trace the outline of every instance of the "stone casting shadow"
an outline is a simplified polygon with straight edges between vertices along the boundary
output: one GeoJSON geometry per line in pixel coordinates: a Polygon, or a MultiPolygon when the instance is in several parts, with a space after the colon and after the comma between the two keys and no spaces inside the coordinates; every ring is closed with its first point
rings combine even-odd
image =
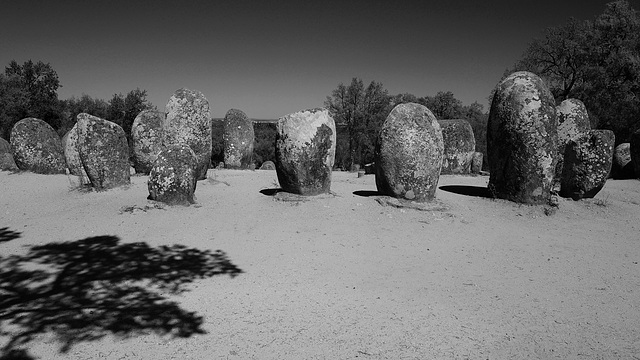
{"type": "MultiPolygon", "coordinates": [[[[203,318],[196,313],[185,310],[165,296],[183,293],[188,290],[186,285],[195,280],[225,274],[234,277],[243,272],[221,251],[201,250],[180,245],[152,247],[142,242],[120,244],[116,236],[98,236],[75,241],[51,243],[30,247],[26,255],[0,256],[0,337],[9,340],[0,350],[0,359],[34,359],[28,354],[27,345],[40,334],[52,334],[61,344],[60,353],[68,352],[72,346],[83,341],[97,340],[111,334],[125,338],[137,335],[153,333],[177,337],[187,337],[205,332],[202,328],[203,318]]],[[[0,230],[0,240],[19,237],[19,234],[4,228],[0,230]]]]}
{"type": "Polygon", "coordinates": [[[466,185],[444,185],[439,187],[439,189],[445,191],[461,195],[486,198],[492,199],[495,198],[491,192],[487,187],[472,186],[466,185]]]}

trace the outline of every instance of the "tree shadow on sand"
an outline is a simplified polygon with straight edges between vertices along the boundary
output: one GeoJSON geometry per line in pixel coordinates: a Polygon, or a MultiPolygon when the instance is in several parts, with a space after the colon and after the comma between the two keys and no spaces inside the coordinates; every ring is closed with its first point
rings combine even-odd
{"type": "MultiPolygon", "coordinates": [[[[177,337],[185,337],[206,332],[202,329],[203,317],[181,308],[179,304],[166,298],[165,294],[179,294],[187,290],[186,285],[197,279],[226,274],[233,277],[243,272],[221,251],[200,250],[179,245],[152,247],[142,242],[119,244],[120,238],[113,236],[100,236],[67,242],[57,242],[30,247],[26,255],[0,256],[0,341],[9,340],[0,350],[0,359],[33,359],[24,348],[40,334],[52,334],[61,344],[60,353],[68,352],[73,345],[81,342],[97,340],[111,334],[125,338],[137,335],[153,333],[177,337]]],[[[20,236],[14,232],[11,236],[20,236]]]]}

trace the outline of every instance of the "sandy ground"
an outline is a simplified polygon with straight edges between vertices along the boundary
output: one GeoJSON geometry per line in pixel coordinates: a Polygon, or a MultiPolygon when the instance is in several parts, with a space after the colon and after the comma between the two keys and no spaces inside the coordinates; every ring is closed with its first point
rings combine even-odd
{"type": "MultiPolygon", "coordinates": [[[[100,339],[75,342],[65,353],[55,337],[55,326],[36,335],[25,347],[33,358],[50,359],[547,359],[640,359],[640,180],[610,180],[596,198],[577,202],[561,199],[557,212],[545,216],[545,206],[527,206],[473,195],[487,185],[488,177],[442,176],[439,184],[455,191],[437,190],[438,203],[426,211],[382,205],[376,201],[374,176],[334,171],[332,193],[303,200],[274,193],[278,181],[274,171],[209,170],[208,179],[197,183],[197,204],[189,207],[158,207],[146,199],[146,177],[132,177],[132,186],[101,192],[85,192],[73,189],[67,176],[0,172],[0,226],[19,233],[20,238],[0,243],[1,256],[25,256],[30,246],[104,235],[119,236],[121,243],[143,242],[152,247],[177,244],[202,250],[223,250],[230,261],[244,272],[237,276],[219,275],[196,280],[181,294],[166,294],[167,298],[203,318],[202,333],[183,338],[148,332],[125,337],[108,334],[100,339]]],[[[2,347],[12,335],[0,337],[2,347]]]]}

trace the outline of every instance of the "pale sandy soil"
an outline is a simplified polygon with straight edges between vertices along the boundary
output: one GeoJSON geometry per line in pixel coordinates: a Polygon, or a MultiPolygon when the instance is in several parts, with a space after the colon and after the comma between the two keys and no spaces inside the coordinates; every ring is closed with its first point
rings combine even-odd
{"type": "MultiPolygon", "coordinates": [[[[0,243],[0,255],[26,255],[29,245],[78,240],[97,235],[116,235],[123,243],[144,242],[151,246],[179,244],[203,250],[222,250],[243,273],[235,277],[220,275],[194,281],[182,295],[166,295],[185,309],[203,317],[202,333],[179,339],[152,333],[120,338],[110,335],[96,341],[80,341],[63,354],[51,330],[27,343],[29,354],[40,359],[536,359],[640,359],[640,180],[609,181],[596,198],[577,202],[561,199],[557,213],[547,216],[542,206],[529,206],[439,190],[436,197],[444,209],[424,211],[383,206],[376,201],[374,177],[334,171],[331,194],[300,200],[264,194],[259,191],[278,187],[275,171],[210,170],[208,179],[198,183],[195,207],[154,208],[146,198],[146,177],[133,177],[131,186],[99,193],[71,190],[68,176],[0,172],[0,226],[21,233],[18,239],[0,243]]],[[[488,177],[441,176],[439,185],[487,186],[488,177]]],[[[0,347],[9,339],[0,337],[0,347]]]]}

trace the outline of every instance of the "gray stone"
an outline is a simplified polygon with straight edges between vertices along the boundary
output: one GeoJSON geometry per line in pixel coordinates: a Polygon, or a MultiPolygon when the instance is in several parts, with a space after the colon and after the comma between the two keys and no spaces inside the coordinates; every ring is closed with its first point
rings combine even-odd
{"type": "Polygon", "coordinates": [[[7,171],[15,171],[19,170],[13,158],[11,146],[9,142],[2,138],[0,138],[0,170],[7,171]]]}
{"type": "Polygon", "coordinates": [[[376,169],[375,177],[377,189],[380,193],[394,197],[420,202],[430,201],[434,198],[443,161],[444,146],[442,132],[439,124],[432,112],[427,107],[414,103],[398,104],[390,113],[383,124],[378,138],[375,157],[376,169]]]}
{"type": "Polygon", "coordinates": [[[438,120],[441,128],[444,145],[443,166],[442,164],[441,174],[469,174],[471,171],[471,167],[476,145],[473,130],[469,122],[463,119],[453,119],[449,120],[438,120]]]}
{"type": "Polygon", "coordinates": [[[284,191],[301,195],[316,195],[330,192],[331,174],[335,158],[336,132],[334,121],[326,109],[309,109],[287,115],[279,119],[277,124],[275,154],[276,159],[275,163],[278,180],[281,187],[284,191]]]}
{"type": "Polygon", "coordinates": [[[632,162],[631,160],[630,143],[622,143],[615,147],[614,151],[612,169],[611,176],[616,179],[630,179],[636,177],[632,162]]]}
{"type": "Polygon", "coordinates": [[[206,179],[208,167],[210,162],[212,149],[212,137],[209,102],[201,92],[183,88],[176,91],[169,100],[166,106],[166,116],[164,126],[164,139],[163,143],[165,146],[181,144],[189,146],[195,153],[198,165],[197,170],[197,179],[200,180],[206,179]]]}
{"type": "Polygon", "coordinates": [[[472,160],[471,169],[471,173],[476,174],[480,174],[482,170],[484,156],[483,153],[479,152],[474,152],[472,160]]]}
{"type": "Polygon", "coordinates": [[[90,185],[90,181],[82,163],[78,149],[79,148],[78,141],[78,124],[76,123],[63,137],[62,141],[63,143],[65,157],[67,166],[70,174],[78,177],[78,186],[90,185]]]}
{"type": "Polygon", "coordinates": [[[253,162],[254,137],[255,138],[253,122],[243,111],[236,109],[230,109],[226,114],[223,123],[224,161],[227,168],[236,169],[249,169],[253,162]]]}
{"type": "Polygon", "coordinates": [[[276,168],[274,162],[270,161],[266,161],[261,165],[260,170],[276,170],[276,168]]]}
{"type": "Polygon", "coordinates": [[[577,200],[584,198],[593,198],[603,187],[611,170],[615,140],[614,132],[608,130],[592,130],[575,138],[568,143],[565,150],[564,159],[565,163],[562,174],[560,196],[577,200]]]}
{"type": "Polygon", "coordinates": [[[12,129],[10,137],[13,158],[19,169],[42,174],[66,174],[66,163],[64,157],[64,153],[60,137],[51,126],[42,120],[34,118],[25,118],[16,123],[12,129]]]}
{"type": "Polygon", "coordinates": [[[133,157],[134,167],[137,174],[149,174],[157,156],[162,149],[162,145],[164,129],[165,114],[161,112],[153,110],[146,110],[139,113],[136,117],[132,125],[131,133],[133,150],[133,157]]]}
{"type": "Polygon", "coordinates": [[[556,111],[558,140],[558,147],[556,168],[555,175],[556,183],[560,181],[564,160],[565,146],[571,141],[587,133],[591,128],[587,110],[583,102],[577,99],[570,98],[563,101],[556,107],[556,111]]]}
{"type": "Polygon", "coordinates": [[[535,74],[528,72],[515,72],[497,84],[491,107],[487,127],[487,140],[488,162],[490,175],[489,186],[492,192],[498,197],[520,203],[533,204],[548,204],[551,198],[557,155],[557,129],[555,101],[551,93],[543,81],[535,74]]]}
{"type": "Polygon", "coordinates": [[[186,205],[193,204],[197,181],[197,168],[198,166],[196,154],[186,145],[180,144],[168,146],[158,154],[149,175],[148,186],[149,195],[148,199],[162,202],[172,205],[186,205]]]}
{"type": "Polygon", "coordinates": [[[82,112],[77,117],[78,151],[83,167],[93,188],[97,190],[104,190],[130,183],[129,149],[124,131],[120,126],[114,123],[82,112]]]}

